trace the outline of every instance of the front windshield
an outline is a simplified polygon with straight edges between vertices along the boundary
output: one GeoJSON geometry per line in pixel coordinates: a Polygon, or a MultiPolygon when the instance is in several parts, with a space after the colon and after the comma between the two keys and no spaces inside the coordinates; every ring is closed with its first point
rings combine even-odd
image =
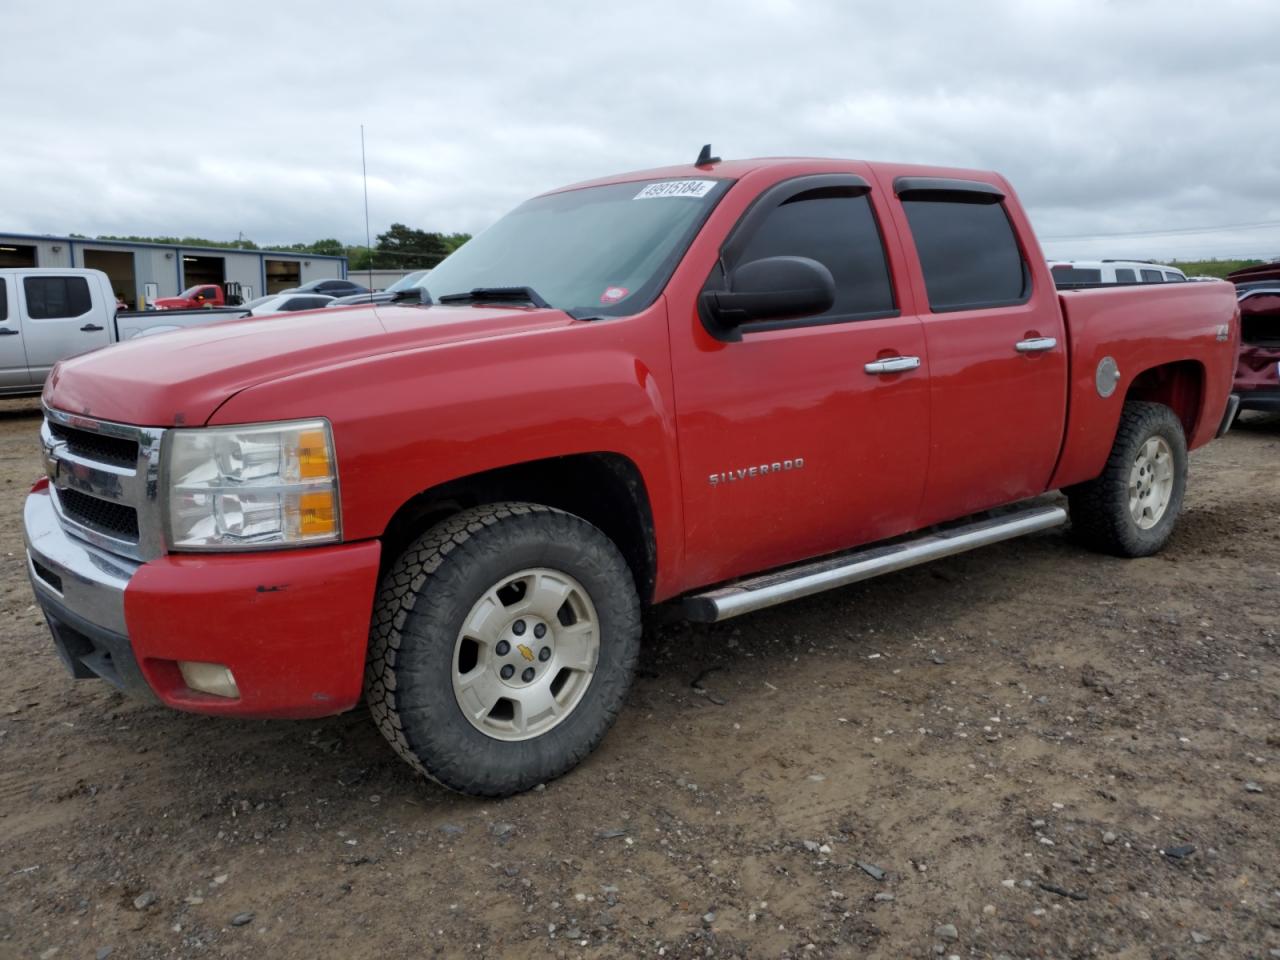
{"type": "Polygon", "coordinates": [[[424,279],[431,273],[427,270],[421,270],[406,275],[384,289],[386,293],[394,293],[413,288],[420,285],[424,279]]]}
{"type": "Polygon", "coordinates": [[[259,297],[243,305],[243,308],[250,309],[260,306],[275,298],[276,295],[268,295],[259,297]]]}
{"type": "Polygon", "coordinates": [[[194,299],[197,294],[202,293],[208,293],[211,289],[206,285],[197,285],[186,289],[178,296],[185,299],[194,299]]]}
{"type": "Polygon", "coordinates": [[[522,204],[440,263],[424,282],[433,299],[485,287],[529,287],[553,306],[575,315],[623,315],[637,312],[655,299],[691,240],[732,181],[709,179],[686,179],[630,182],[583,188],[539,197],[522,204]]]}

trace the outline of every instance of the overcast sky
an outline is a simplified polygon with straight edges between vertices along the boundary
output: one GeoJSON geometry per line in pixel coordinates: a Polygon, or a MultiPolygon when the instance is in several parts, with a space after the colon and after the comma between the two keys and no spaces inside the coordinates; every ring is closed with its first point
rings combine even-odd
{"type": "Polygon", "coordinates": [[[773,0],[603,2],[276,2],[228,0],[202,5],[64,0],[3,4],[3,148],[0,152],[0,230],[43,233],[246,236],[262,244],[331,238],[363,242],[359,125],[366,125],[372,232],[396,221],[444,232],[480,230],[521,199],[551,187],[612,172],[691,160],[705,140],[722,156],[805,155],[936,163],[999,169],[1015,183],[1050,256],[1280,256],[1280,4],[1274,0],[1051,2],[868,3],[773,0]]]}

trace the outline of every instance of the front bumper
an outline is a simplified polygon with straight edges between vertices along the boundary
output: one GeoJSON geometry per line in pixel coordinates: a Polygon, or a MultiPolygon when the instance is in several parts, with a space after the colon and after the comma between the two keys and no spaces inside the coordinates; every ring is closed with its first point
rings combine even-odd
{"type": "Polygon", "coordinates": [[[358,703],[380,555],[378,541],[255,554],[170,555],[145,563],[122,559],[67,533],[59,522],[48,489],[37,489],[28,496],[24,512],[28,571],[37,600],[49,623],[57,650],[73,677],[102,677],[126,692],[156,699],[173,708],[195,712],[250,717],[317,717],[342,712],[358,703]],[[235,676],[239,697],[221,697],[188,688],[177,664],[185,662],[224,664],[235,676]]]}

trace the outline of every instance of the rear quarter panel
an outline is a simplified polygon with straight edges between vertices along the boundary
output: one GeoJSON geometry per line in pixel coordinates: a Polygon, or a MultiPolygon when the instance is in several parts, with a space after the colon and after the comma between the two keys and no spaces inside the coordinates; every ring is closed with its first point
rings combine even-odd
{"type": "Polygon", "coordinates": [[[1203,382],[1193,429],[1187,434],[1188,446],[1193,449],[1206,443],[1216,435],[1231,389],[1239,333],[1238,310],[1232,286],[1218,283],[1190,283],[1060,291],[1071,354],[1067,426],[1062,455],[1050,487],[1058,488],[1092,479],[1101,473],[1112,446],[1127,393],[1139,375],[1161,365],[1189,361],[1199,366],[1203,382]],[[1095,383],[1099,365],[1107,356],[1116,360],[1121,376],[1113,394],[1101,397],[1095,383]],[[1219,339],[1224,326],[1228,335],[1219,339]]]}

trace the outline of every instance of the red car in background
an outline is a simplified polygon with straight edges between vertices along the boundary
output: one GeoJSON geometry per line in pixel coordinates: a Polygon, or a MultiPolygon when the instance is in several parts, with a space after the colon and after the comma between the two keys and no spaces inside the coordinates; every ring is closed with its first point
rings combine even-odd
{"type": "Polygon", "coordinates": [[[1240,410],[1280,412],[1280,261],[1244,268],[1227,276],[1236,285],[1241,314],[1241,344],[1233,390],[1240,395],[1240,410]]]}

